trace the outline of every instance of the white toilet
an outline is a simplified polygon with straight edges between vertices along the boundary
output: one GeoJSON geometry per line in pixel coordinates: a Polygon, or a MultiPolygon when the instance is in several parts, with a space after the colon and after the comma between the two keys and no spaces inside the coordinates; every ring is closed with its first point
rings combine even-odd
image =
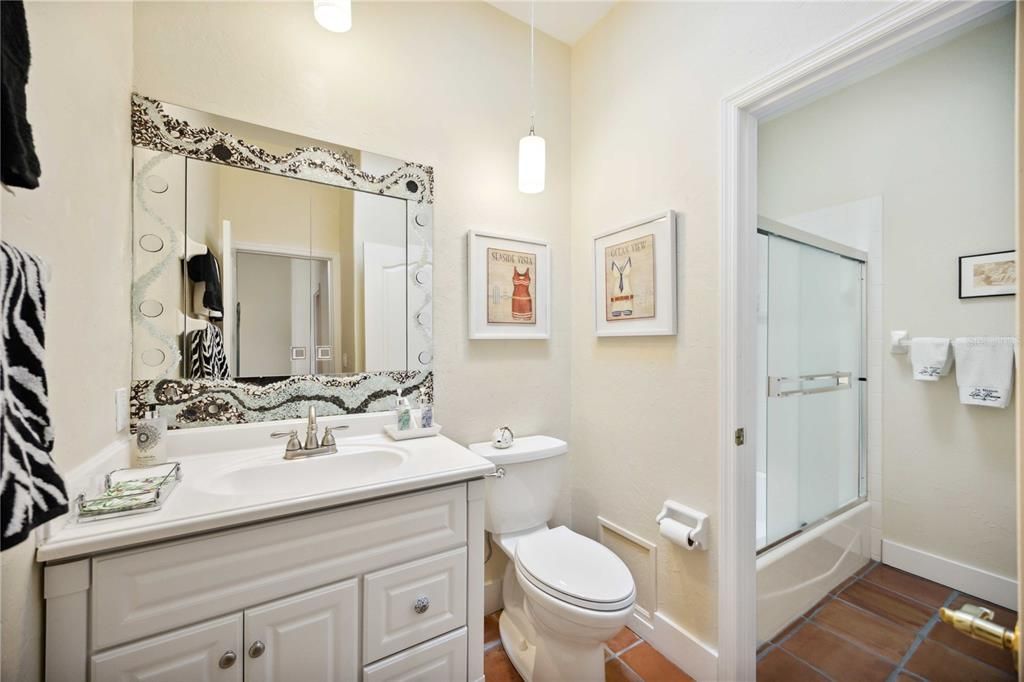
{"type": "Polygon", "coordinates": [[[552,516],[560,492],[568,445],[563,441],[542,435],[516,439],[510,448],[498,450],[487,443],[472,444],[469,448],[505,471],[503,477],[487,479],[485,528],[509,559],[503,580],[503,610],[499,623],[501,638],[505,651],[526,682],[552,682],[604,680],[604,643],[626,624],[632,612],[636,594],[634,581],[626,565],[609,549],[562,526],[550,530],[547,523],[552,516]]]}

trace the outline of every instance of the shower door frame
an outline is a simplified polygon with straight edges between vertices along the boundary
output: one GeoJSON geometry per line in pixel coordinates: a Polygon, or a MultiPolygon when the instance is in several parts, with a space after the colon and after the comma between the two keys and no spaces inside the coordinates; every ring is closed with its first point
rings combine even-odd
{"type": "MultiPolygon", "coordinates": [[[[860,326],[860,365],[857,369],[856,385],[859,392],[858,497],[842,504],[832,511],[757,549],[755,536],[755,554],[759,556],[805,533],[867,501],[867,448],[868,436],[867,411],[867,392],[864,387],[867,372],[868,332],[867,285],[868,253],[855,248],[759,215],[757,219],[757,234],[776,237],[833,254],[860,264],[861,321],[860,326]]],[[[771,310],[769,306],[767,324],[771,325],[771,310]]],[[[769,407],[766,399],[764,410],[769,407]]],[[[768,371],[767,362],[764,371],[768,371]]]]}
{"type": "Polygon", "coordinates": [[[756,239],[757,221],[757,124],[872,75],[913,54],[1012,10],[1013,3],[980,1],[957,3],[903,3],[882,12],[817,49],[725,98],[722,103],[720,289],[720,425],[719,514],[717,546],[718,584],[718,635],[717,676],[719,680],[752,680],[756,678],[756,544],[755,517],[757,353],[756,333],[758,288],[756,239]]]}

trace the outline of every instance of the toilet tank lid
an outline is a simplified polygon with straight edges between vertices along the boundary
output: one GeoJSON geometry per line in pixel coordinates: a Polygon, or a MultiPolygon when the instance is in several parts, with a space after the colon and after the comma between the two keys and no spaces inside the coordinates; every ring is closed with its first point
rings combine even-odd
{"type": "Polygon", "coordinates": [[[565,441],[548,436],[538,435],[519,438],[515,438],[511,447],[504,449],[498,449],[488,442],[476,443],[469,446],[471,451],[497,465],[529,462],[554,456],[565,454],[569,448],[565,441]]]}

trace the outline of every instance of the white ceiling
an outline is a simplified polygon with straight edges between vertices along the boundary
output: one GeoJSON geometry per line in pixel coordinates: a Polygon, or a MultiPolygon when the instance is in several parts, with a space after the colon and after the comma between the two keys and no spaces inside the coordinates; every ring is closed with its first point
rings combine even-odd
{"type": "MultiPolygon", "coordinates": [[[[615,0],[549,0],[536,3],[535,14],[535,25],[537,29],[568,45],[572,46],[590,30],[615,4],[615,0]]],[[[488,0],[489,4],[529,25],[531,3],[527,0],[488,0]]]]}

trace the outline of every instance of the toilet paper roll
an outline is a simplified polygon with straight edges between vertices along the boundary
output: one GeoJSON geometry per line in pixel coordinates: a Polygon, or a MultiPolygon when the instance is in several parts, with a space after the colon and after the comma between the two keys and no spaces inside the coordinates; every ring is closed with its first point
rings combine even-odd
{"type": "Polygon", "coordinates": [[[691,534],[694,529],[689,526],[668,518],[664,518],[659,523],[659,531],[661,535],[667,538],[676,544],[688,550],[693,550],[696,545],[691,538],[691,534]]]}

